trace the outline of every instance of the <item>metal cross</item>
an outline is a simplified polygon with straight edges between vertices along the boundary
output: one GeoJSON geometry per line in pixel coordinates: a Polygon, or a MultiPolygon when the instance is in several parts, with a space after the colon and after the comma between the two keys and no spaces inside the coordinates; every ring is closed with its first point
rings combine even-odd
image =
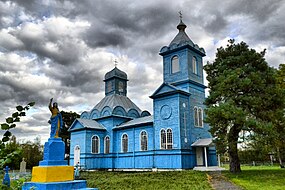
{"type": "Polygon", "coordinates": [[[179,13],[180,20],[182,20],[182,12],[181,11],[177,12],[179,13]]]}
{"type": "Polygon", "coordinates": [[[117,62],[116,58],[114,61],[115,67],[117,67],[118,60],[117,62]]]}

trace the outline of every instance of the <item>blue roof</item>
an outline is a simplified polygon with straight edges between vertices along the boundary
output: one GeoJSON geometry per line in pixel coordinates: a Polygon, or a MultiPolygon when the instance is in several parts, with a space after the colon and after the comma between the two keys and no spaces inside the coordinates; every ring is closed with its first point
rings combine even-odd
{"type": "Polygon", "coordinates": [[[106,128],[102,125],[96,121],[91,119],[87,119],[77,118],[73,123],[71,126],[71,127],[68,131],[78,130],[83,129],[93,129],[102,130],[106,130],[106,128]],[[76,122],[79,122],[80,123],[82,127],[76,128],[76,122]]]}
{"type": "Polygon", "coordinates": [[[141,111],[139,107],[132,102],[128,97],[122,95],[114,94],[112,95],[106,96],[92,109],[96,109],[100,112],[102,111],[104,107],[108,106],[109,107],[113,110],[115,107],[119,106],[123,107],[126,111],[127,113],[130,109],[134,109],[137,110],[140,115],[142,111],[141,111]]]}
{"type": "Polygon", "coordinates": [[[139,118],[134,119],[126,122],[120,125],[118,125],[112,129],[119,129],[127,127],[131,127],[145,124],[153,123],[153,116],[151,115],[149,116],[147,116],[139,118]]]}

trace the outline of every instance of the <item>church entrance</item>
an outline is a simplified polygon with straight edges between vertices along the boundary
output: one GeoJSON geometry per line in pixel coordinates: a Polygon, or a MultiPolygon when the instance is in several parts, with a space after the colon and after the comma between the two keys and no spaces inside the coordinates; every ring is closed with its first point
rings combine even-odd
{"type": "Polygon", "coordinates": [[[201,147],[196,147],[196,162],[197,166],[203,166],[204,164],[203,152],[203,148],[201,147]]]}
{"type": "Polygon", "coordinates": [[[80,163],[80,149],[79,145],[76,145],[74,149],[74,166],[78,163],[80,163]]]}

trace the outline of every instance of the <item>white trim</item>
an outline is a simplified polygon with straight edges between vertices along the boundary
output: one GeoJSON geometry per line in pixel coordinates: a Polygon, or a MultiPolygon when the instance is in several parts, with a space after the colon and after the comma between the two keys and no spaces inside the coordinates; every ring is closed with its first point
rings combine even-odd
{"type": "Polygon", "coordinates": [[[146,130],[143,130],[141,131],[139,137],[140,135],[140,142],[139,140],[140,144],[139,142],[140,147],[140,151],[147,151],[148,149],[148,134],[146,130]],[[145,132],[146,134],[146,150],[142,150],[142,145],[141,147],[142,142],[141,137],[142,132],[145,132]]]}
{"type": "Polygon", "coordinates": [[[198,125],[198,126],[203,128],[203,110],[200,106],[198,109],[198,125]],[[201,118],[199,116],[199,110],[201,110],[201,118]],[[200,126],[199,124],[201,122],[201,124],[200,126]],[[201,120],[200,122],[200,118],[201,120]]]}
{"type": "Polygon", "coordinates": [[[204,123],[203,122],[203,108],[202,107],[194,106],[193,111],[194,126],[196,127],[203,128],[204,123]],[[195,117],[195,109],[197,109],[197,124],[196,126],[195,119],[196,121],[195,117]],[[199,125],[200,123],[199,110],[201,110],[201,125],[199,125]]]}
{"type": "MultiPolygon", "coordinates": [[[[160,143],[159,141],[160,144],[160,149],[162,149],[162,147],[161,144],[162,145],[161,132],[163,129],[165,132],[165,139],[166,137],[166,129],[162,128],[161,127],[159,135],[160,137],[160,143]]],[[[166,139],[165,141],[165,146],[166,144],[166,139]]],[[[162,150],[164,150],[167,148],[165,147],[166,148],[162,150]]]]}
{"type": "Polygon", "coordinates": [[[91,138],[91,153],[94,154],[100,154],[100,137],[97,135],[93,135],[91,138]],[[92,151],[93,149],[93,137],[98,137],[98,153],[96,153],[92,151]]]}
{"type": "Polygon", "coordinates": [[[110,152],[110,136],[108,135],[107,134],[104,138],[104,154],[109,154],[110,152]],[[109,153],[106,153],[106,140],[107,136],[109,139],[109,153]]]}
{"type": "Polygon", "coordinates": [[[77,163],[75,162],[79,162],[80,164],[80,146],[79,145],[75,145],[74,150],[74,167],[77,163]],[[79,154],[77,153],[76,149],[78,146],[79,154]]]}
{"type": "Polygon", "coordinates": [[[128,136],[128,134],[127,133],[123,133],[121,136],[121,152],[124,153],[130,152],[129,151],[129,141],[128,141],[127,140],[127,151],[128,152],[124,152],[123,149],[123,136],[126,135],[127,135],[127,139],[128,140],[128,136]]]}
{"type": "Polygon", "coordinates": [[[173,140],[173,129],[172,128],[167,128],[166,132],[166,149],[169,150],[173,149],[173,143],[174,145],[173,140]],[[168,149],[168,144],[169,146],[168,141],[168,132],[167,131],[170,129],[171,131],[171,141],[172,143],[171,144],[172,148],[170,149],[168,149]]]}
{"type": "Polygon", "coordinates": [[[192,58],[192,72],[197,75],[198,75],[198,61],[196,57],[194,55],[192,58]],[[194,61],[195,59],[195,63],[194,61]]]}

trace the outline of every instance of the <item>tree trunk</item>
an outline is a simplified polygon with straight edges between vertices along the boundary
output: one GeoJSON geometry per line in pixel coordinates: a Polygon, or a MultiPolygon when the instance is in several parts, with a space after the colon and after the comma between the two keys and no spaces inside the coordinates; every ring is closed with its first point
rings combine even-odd
{"type": "Polygon", "coordinates": [[[284,166],[282,162],[280,151],[279,147],[277,147],[277,154],[279,162],[281,168],[284,168],[284,166]]]}
{"type": "Polygon", "coordinates": [[[237,146],[239,134],[239,131],[236,126],[233,126],[230,131],[228,135],[228,142],[229,148],[228,153],[229,151],[230,168],[229,169],[231,173],[239,173],[241,172],[240,163],[238,155],[238,150],[237,146]]]}

